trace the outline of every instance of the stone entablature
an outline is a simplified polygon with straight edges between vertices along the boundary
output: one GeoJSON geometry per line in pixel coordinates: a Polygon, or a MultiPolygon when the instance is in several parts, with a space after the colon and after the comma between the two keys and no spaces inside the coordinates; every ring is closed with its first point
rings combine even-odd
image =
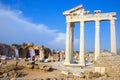
{"type": "Polygon", "coordinates": [[[88,21],[86,22],[92,21],[101,20],[99,21],[103,20],[101,21],[105,20],[109,20],[113,19],[116,20],[116,16],[115,18],[116,14],[115,12],[113,12],[109,13],[96,14],[82,15],[67,15],[66,18],[66,22],[79,22],[83,20],[84,21],[88,21]]]}
{"type": "Polygon", "coordinates": [[[90,14],[90,11],[85,11],[82,6],[81,4],[80,6],[78,6],[74,8],[70,9],[72,10],[68,10],[64,12],[63,13],[63,14],[66,18],[66,22],[79,22],[83,20],[84,21],[92,21],[101,20],[99,21],[104,20],[108,20],[115,19],[116,21],[116,12],[105,13],[101,13],[101,11],[100,10],[96,10],[95,9],[94,14],[90,14]]]}

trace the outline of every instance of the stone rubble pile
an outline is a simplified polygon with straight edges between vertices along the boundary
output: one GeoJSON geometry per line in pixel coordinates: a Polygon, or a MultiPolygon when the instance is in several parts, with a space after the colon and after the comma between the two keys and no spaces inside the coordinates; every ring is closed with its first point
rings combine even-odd
{"type": "Polygon", "coordinates": [[[65,80],[69,79],[74,80],[91,80],[89,79],[93,80],[97,79],[101,77],[101,74],[97,72],[87,71],[86,71],[79,73],[73,73],[66,71],[61,71],[61,74],[64,76],[62,76],[64,79],[65,80]]]}
{"type": "Polygon", "coordinates": [[[24,67],[19,67],[21,66],[17,67],[15,65],[11,65],[7,66],[9,65],[5,66],[0,68],[0,78],[7,78],[20,77],[24,76],[25,74],[19,71],[19,70],[23,68],[24,67]]]}
{"type": "Polygon", "coordinates": [[[2,57],[0,54],[0,63],[5,64],[7,63],[7,56],[3,55],[2,57]]]}
{"type": "Polygon", "coordinates": [[[97,61],[94,62],[93,67],[94,67],[94,71],[100,72],[101,74],[111,77],[120,77],[120,56],[118,55],[110,55],[112,56],[108,55],[110,56],[103,56],[99,57],[97,61]]]}
{"type": "MultiPolygon", "coordinates": [[[[37,80],[119,80],[120,78],[120,56],[116,55],[106,54],[101,54],[101,56],[97,58],[99,59],[96,62],[95,60],[93,65],[94,66],[92,66],[94,70],[86,70],[80,73],[77,73],[73,71],[74,72],[67,70],[69,71],[62,69],[64,70],[60,69],[59,69],[61,72],[62,73],[58,76],[54,77],[48,77],[44,79],[43,78],[41,79],[34,79],[37,80]]],[[[55,65],[50,66],[52,65],[49,64],[36,62],[34,61],[25,61],[24,59],[19,61],[13,61],[12,63],[15,65],[8,65],[9,63],[8,61],[7,64],[3,64],[2,68],[1,66],[0,69],[0,78],[10,78],[9,80],[11,79],[12,80],[11,78],[13,78],[13,80],[17,80],[17,79],[21,78],[20,80],[22,80],[22,76],[24,77],[26,74],[27,76],[27,74],[20,72],[20,70],[23,66],[23,68],[35,69],[45,72],[49,72],[50,70],[50,72],[55,69],[58,69],[53,66],[55,65]],[[16,63],[18,62],[18,64],[16,67],[15,63],[16,63]],[[5,66],[6,65],[8,66],[5,66]],[[19,67],[20,66],[22,67],[19,67]]],[[[58,66],[59,68],[63,66],[58,66]]],[[[32,78],[31,80],[33,80],[32,78]]]]}
{"type": "Polygon", "coordinates": [[[27,67],[31,69],[39,69],[45,71],[51,71],[53,69],[52,66],[43,64],[38,64],[33,61],[31,61],[27,63],[27,67]]]}

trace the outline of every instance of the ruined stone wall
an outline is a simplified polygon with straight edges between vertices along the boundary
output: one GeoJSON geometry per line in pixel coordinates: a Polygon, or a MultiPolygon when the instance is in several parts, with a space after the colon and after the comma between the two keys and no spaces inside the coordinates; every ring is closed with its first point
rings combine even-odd
{"type": "Polygon", "coordinates": [[[118,55],[113,55],[109,56],[103,56],[99,57],[97,61],[95,61],[93,66],[95,71],[99,72],[103,74],[107,74],[109,76],[120,76],[120,56],[118,55]]]}

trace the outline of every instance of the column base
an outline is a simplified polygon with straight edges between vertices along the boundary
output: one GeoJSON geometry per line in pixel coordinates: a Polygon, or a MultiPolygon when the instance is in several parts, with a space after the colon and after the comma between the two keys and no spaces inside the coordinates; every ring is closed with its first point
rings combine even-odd
{"type": "Polygon", "coordinates": [[[97,59],[96,55],[94,61],[98,60],[97,59]]]}
{"type": "Polygon", "coordinates": [[[117,55],[117,52],[111,52],[112,54],[117,55]]]}
{"type": "Polygon", "coordinates": [[[100,50],[99,52],[95,52],[95,62],[97,60],[100,55],[100,50]]]}
{"type": "Polygon", "coordinates": [[[86,64],[82,62],[79,62],[78,65],[82,66],[86,66],[86,64]]]}
{"type": "Polygon", "coordinates": [[[66,61],[62,64],[66,66],[70,65],[70,62],[66,62],[66,61]]]}
{"type": "Polygon", "coordinates": [[[78,68],[82,67],[86,67],[80,64],[70,64],[68,65],[63,65],[67,67],[72,67],[77,68],[78,66],[78,68]]]}

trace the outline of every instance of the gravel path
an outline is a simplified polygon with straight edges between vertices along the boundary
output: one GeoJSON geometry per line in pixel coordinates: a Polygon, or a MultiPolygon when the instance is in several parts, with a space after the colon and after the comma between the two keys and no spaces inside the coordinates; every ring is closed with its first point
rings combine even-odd
{"type": "Polygon", "coordinates": [[[61,71],[65,71],[73,73],[80,73],[86,70],[92,69],[91,68],[91,63],[86,64],[88,65],[88,66],[82,69],[82,68],[77,66],[77,64],[73,64],[70,66],[64,66],[63,63],[65,62],[61,61],[63,62],[55,62],[43,63],[39,63],[42,64],[51,65],[52,67],[61,71]]]}

